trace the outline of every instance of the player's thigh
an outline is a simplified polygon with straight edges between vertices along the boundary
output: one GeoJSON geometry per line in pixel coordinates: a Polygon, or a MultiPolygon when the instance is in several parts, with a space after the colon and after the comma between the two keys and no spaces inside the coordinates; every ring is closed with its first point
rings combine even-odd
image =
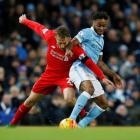
{"type": "Polygon", "coordinates": [[[40,94],[45,95],[52,93],[56,88],[57,87],[53,84],[56,82],[50,82],[52,81],[48,79],[50,78],[44,78],[40,77],[35,83],[32,89],[32,92],[40,94]]]}
{"type": "Polygon", "coordinates": [[[44,95],[42,94],[36,93],[32,91],[31,92],[31,93],[27,99],[25,100],[24,105],[28,107],[31,107],[36,103],[42,99],[43,96],[44,98],[44,95]]]}
{"type": "Polygon", "coordinates": [[[71,87],[66,87],[68,88],[64,88],[63,91],[64,100],[66,101],[67,105],[71,106],[75,106],[74,105],[76,101],[75,93],[75,89],[71,87]]]}
{"type": "Polygon", "coordinates": [[[86,70],[85,67],[76,66],[72,66],[69,73],[70,79],[74,84],[78,90],[80,90],[80,86],[83,81],[88,81],[86,80],[92,81],[90,80],[95,80],[95,76],[91,73],[86,70]]]}
{"type": "Polygon", "coordinates": [[[70,78],[66,78],[68,77],[61,79],[57,82],[57,83],[60,87],[64,96],[65,101],[67,98],[67,100],[75,98],[75,88],[73,84],[70,80],[70,78]]]}

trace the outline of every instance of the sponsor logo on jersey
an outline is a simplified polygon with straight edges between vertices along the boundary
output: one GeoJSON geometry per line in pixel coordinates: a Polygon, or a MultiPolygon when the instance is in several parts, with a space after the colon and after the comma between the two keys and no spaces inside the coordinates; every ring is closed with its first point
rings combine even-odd
{"type": "Polygon", "coordinates": [[[50,53],[52,56],[62,61],[69,61],[68,57],[60,54],[57,52],[53,50],[51,50],[50,53]]]}

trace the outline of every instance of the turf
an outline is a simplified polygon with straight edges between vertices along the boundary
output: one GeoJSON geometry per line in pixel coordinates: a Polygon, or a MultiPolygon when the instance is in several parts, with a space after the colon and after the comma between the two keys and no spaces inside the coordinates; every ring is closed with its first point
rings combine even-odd
{"type": "Polygon", "coordinates": [[[77,129],[62,129],[54,127],[19,127],[11,128],[1,127],[0,130],[0,140],[140,140],[140,127],[97,127],[93,128],[77,129]]]}

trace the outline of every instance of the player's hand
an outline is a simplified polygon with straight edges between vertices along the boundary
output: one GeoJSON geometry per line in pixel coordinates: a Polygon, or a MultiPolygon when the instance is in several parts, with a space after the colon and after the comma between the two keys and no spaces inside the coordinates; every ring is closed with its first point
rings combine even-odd
{"type": "Polygon", "coordinates": [[[105,85],[109,85],[113,86],[114,89],[115,87],[114,83],[109,80],[110,79],[104,78],[102,81],[103,84],[105,85]]]}
{"type": "Polygon", "coordinates": [[[72,43],[71,42],[67,45],[66,49],[65,56],[70,57],[74,56],[73,55],[73,53],[71,49],[72,47],[72,43]]]}
{"type": "Polygon", "coordinates": [[[113,77],[113,81],[115,85],[116,88],[123,88],[124,86],[123,82],[120,76],[116,74],[114,74],[113,77]]]}
{"type": "Polygon", "coordinates": [[[26,14],[24,14],[20,16],[19,19],[19,23],[23,23],[26,18],[27,20],[26,14]]]}

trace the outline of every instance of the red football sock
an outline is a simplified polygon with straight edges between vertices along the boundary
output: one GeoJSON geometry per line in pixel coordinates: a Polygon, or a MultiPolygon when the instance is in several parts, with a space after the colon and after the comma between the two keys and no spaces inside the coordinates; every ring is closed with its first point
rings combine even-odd
{"type": "Polygon", "coordinates": [[[14,125],[18,123],[20,119],[21,120],[24,116],[24,115],[31,109],[27,107],[23,104],[21,104],[18,109],[14,117],[10,123],[12,125],[14,125]]]}
{"type": "Polygon", "coordinates": [[[86,111],[84,107],[79,114],[81,118],[82,116],[82,118],[86,116],[86,111]]]}

